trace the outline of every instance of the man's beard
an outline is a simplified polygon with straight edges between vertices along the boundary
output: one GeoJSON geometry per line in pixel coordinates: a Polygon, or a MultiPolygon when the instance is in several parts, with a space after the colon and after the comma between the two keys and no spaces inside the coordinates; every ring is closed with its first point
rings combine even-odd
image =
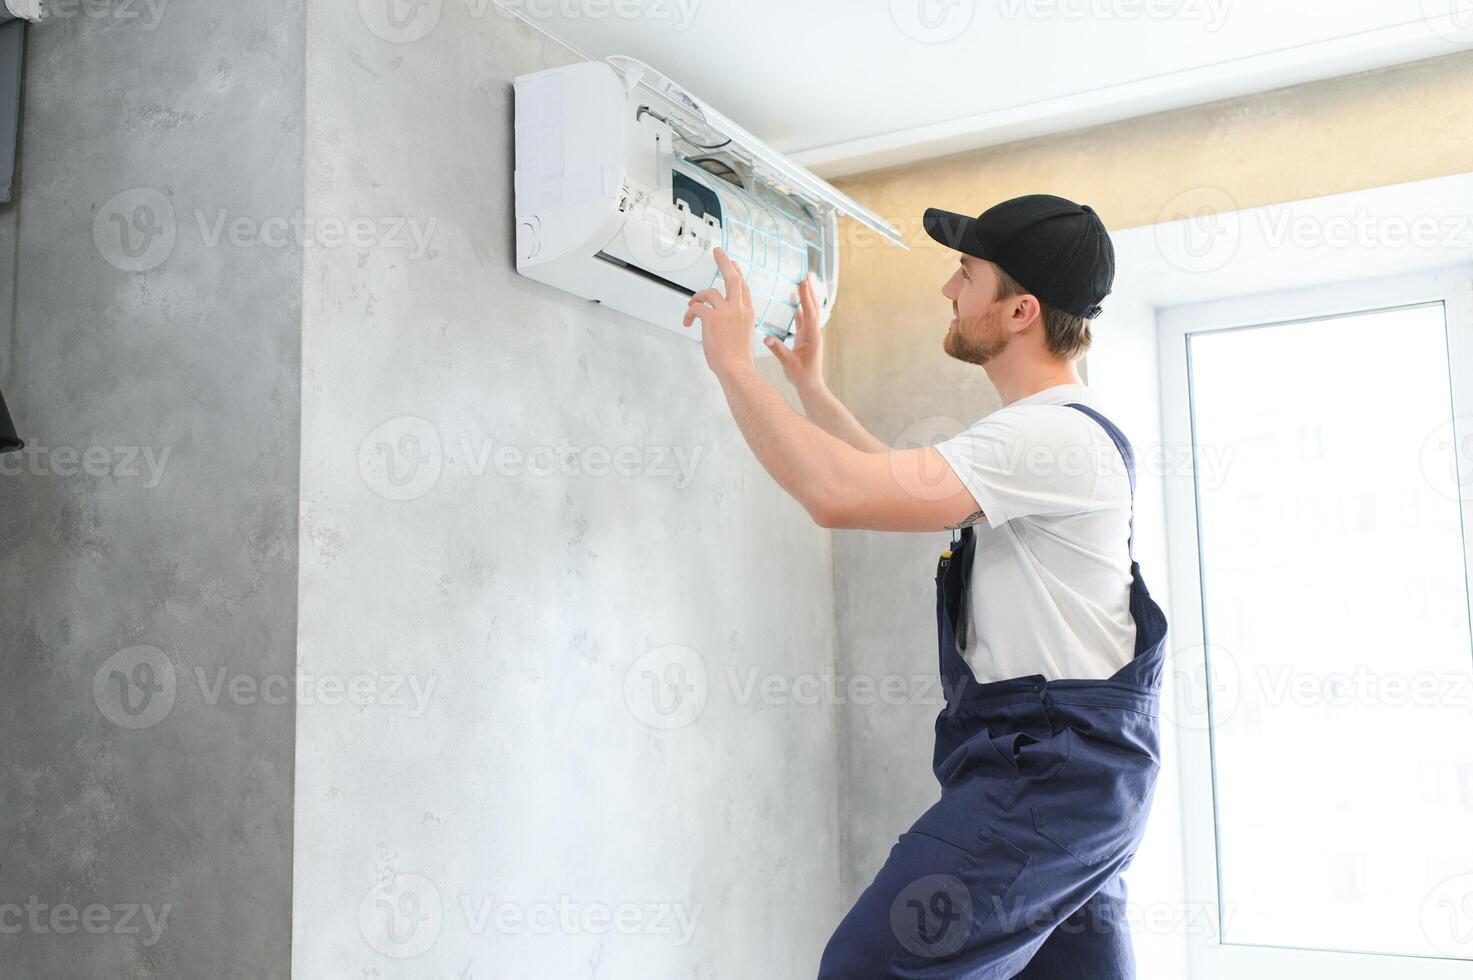
{"type": "Polygon", "coordinates": [[[959,319],[956,328],[948,332],[943,345],[944,352],[957,360],[976,365],[983,365],[1005,351],[1010,338],[1006,331],[997,328],[991,317],[983,316],[969,323],[959,319]]]}

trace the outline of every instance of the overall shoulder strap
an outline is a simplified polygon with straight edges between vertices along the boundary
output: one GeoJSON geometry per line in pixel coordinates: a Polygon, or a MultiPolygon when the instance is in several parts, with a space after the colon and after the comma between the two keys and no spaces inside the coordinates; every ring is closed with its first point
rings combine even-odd
{"type": "Polygon", "coordinates": [[[1066,407],[1075,409],[1092,418],[1104,428],[1115,444],[1125,464],[1129,481],[1131,496],[1130,532],[1128,540],[1128,552],[1133,559],[1133,533],[1134,505],[1136,486],[1136,467],[1133,449],[1122,431],[1106,417],[1091,407],[1078,403],[1069,403],[1066,407]]]}

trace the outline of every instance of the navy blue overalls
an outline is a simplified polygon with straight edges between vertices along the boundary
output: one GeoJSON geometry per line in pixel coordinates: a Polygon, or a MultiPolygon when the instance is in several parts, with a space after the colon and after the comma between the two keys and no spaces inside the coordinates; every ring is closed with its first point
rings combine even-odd
{"type": "Polygon", "coordinates": [[[1120,873],[1130,863],[1143,832],[1159,768],[1158,710],[1167,623],[1163,612],[1150,595],[1133,556],[1134,454],[1122,431],[1087,405],[1070,404],[1105,427],[1125,461],[1131,485],[1130,608],[1137,630],[1133,660],[1106,680],[1045,679],[1041,674],[979,684],[958,649],[966,643],[974,537],[969,526],[938,565],[936,581],[940,668],[947,704],[937,719],[933,767],[943,794],[895,844],[883,868],[839,926],[823,954],[819,980],[1007,980],[1131,980],[1135,965],[1125,919],[1125,892],[1120,873]]]}

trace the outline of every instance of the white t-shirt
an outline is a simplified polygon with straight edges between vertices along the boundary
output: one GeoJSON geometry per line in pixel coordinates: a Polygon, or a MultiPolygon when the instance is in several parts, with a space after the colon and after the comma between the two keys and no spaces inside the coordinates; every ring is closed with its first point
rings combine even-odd
{"type": "Polygon", "coordinates": [[[1103,425],[1067,403],[1081,403],[1116,421],[1085,384],[1066,384],[1045,389],[993,412],[962,433],[936,446],[986,515],[976,526],[966,660],[979,683],[1037,674],[1050,678],[1105,679],[1133,659],[1136,627],[1129,610],[1130,564],[1127,546],[1131,505],[1129,479],[1121,455],[1103,425]]]}

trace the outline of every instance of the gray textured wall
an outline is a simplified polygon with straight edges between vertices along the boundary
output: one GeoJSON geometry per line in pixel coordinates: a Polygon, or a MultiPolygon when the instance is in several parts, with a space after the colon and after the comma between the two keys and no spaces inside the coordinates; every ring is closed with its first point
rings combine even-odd
{"type": "Polygon", "coordinates": [[[516,275],[512,254],[512,78],[574,57],[524,25],[458,3],[420,7],[424,19],[391,25],[345,2],[309,8],[307,191],[314,218],[374,221],[384,238],[363,248],[309,251],[304,306],[300,667],[313,677],[361,678],[361,705],[302,704],[298,711],[295,894],[296,976],[710,978],[813,976],[823,944],[840,914],[837,826],[837,705],[820,690],[833,669],[831,541],[759,468],[742,442],[697,344],[516,275]],[[397,218],[426,234],[425,249],[388,234],[397,218]],[[683,453],[689,476],[660,454],[683,453]],[[606,471],[624,449],[627,472],[606,471]]]}
{"type": "Polygon", "coordinates": [[[159,3],[72,5],[30,35],[20,200],[0,212],[0,382],[32,451],[0,459],[0,921],[0,973],[10,978],[283,977],[289,974],[293,708],[282,692],[291,674],[295,625],[301,249],[272,230],[302,208],[303,14],[299,0],[159,3]],[[220,217],[246,223],[214,237],[220,217]]]}

